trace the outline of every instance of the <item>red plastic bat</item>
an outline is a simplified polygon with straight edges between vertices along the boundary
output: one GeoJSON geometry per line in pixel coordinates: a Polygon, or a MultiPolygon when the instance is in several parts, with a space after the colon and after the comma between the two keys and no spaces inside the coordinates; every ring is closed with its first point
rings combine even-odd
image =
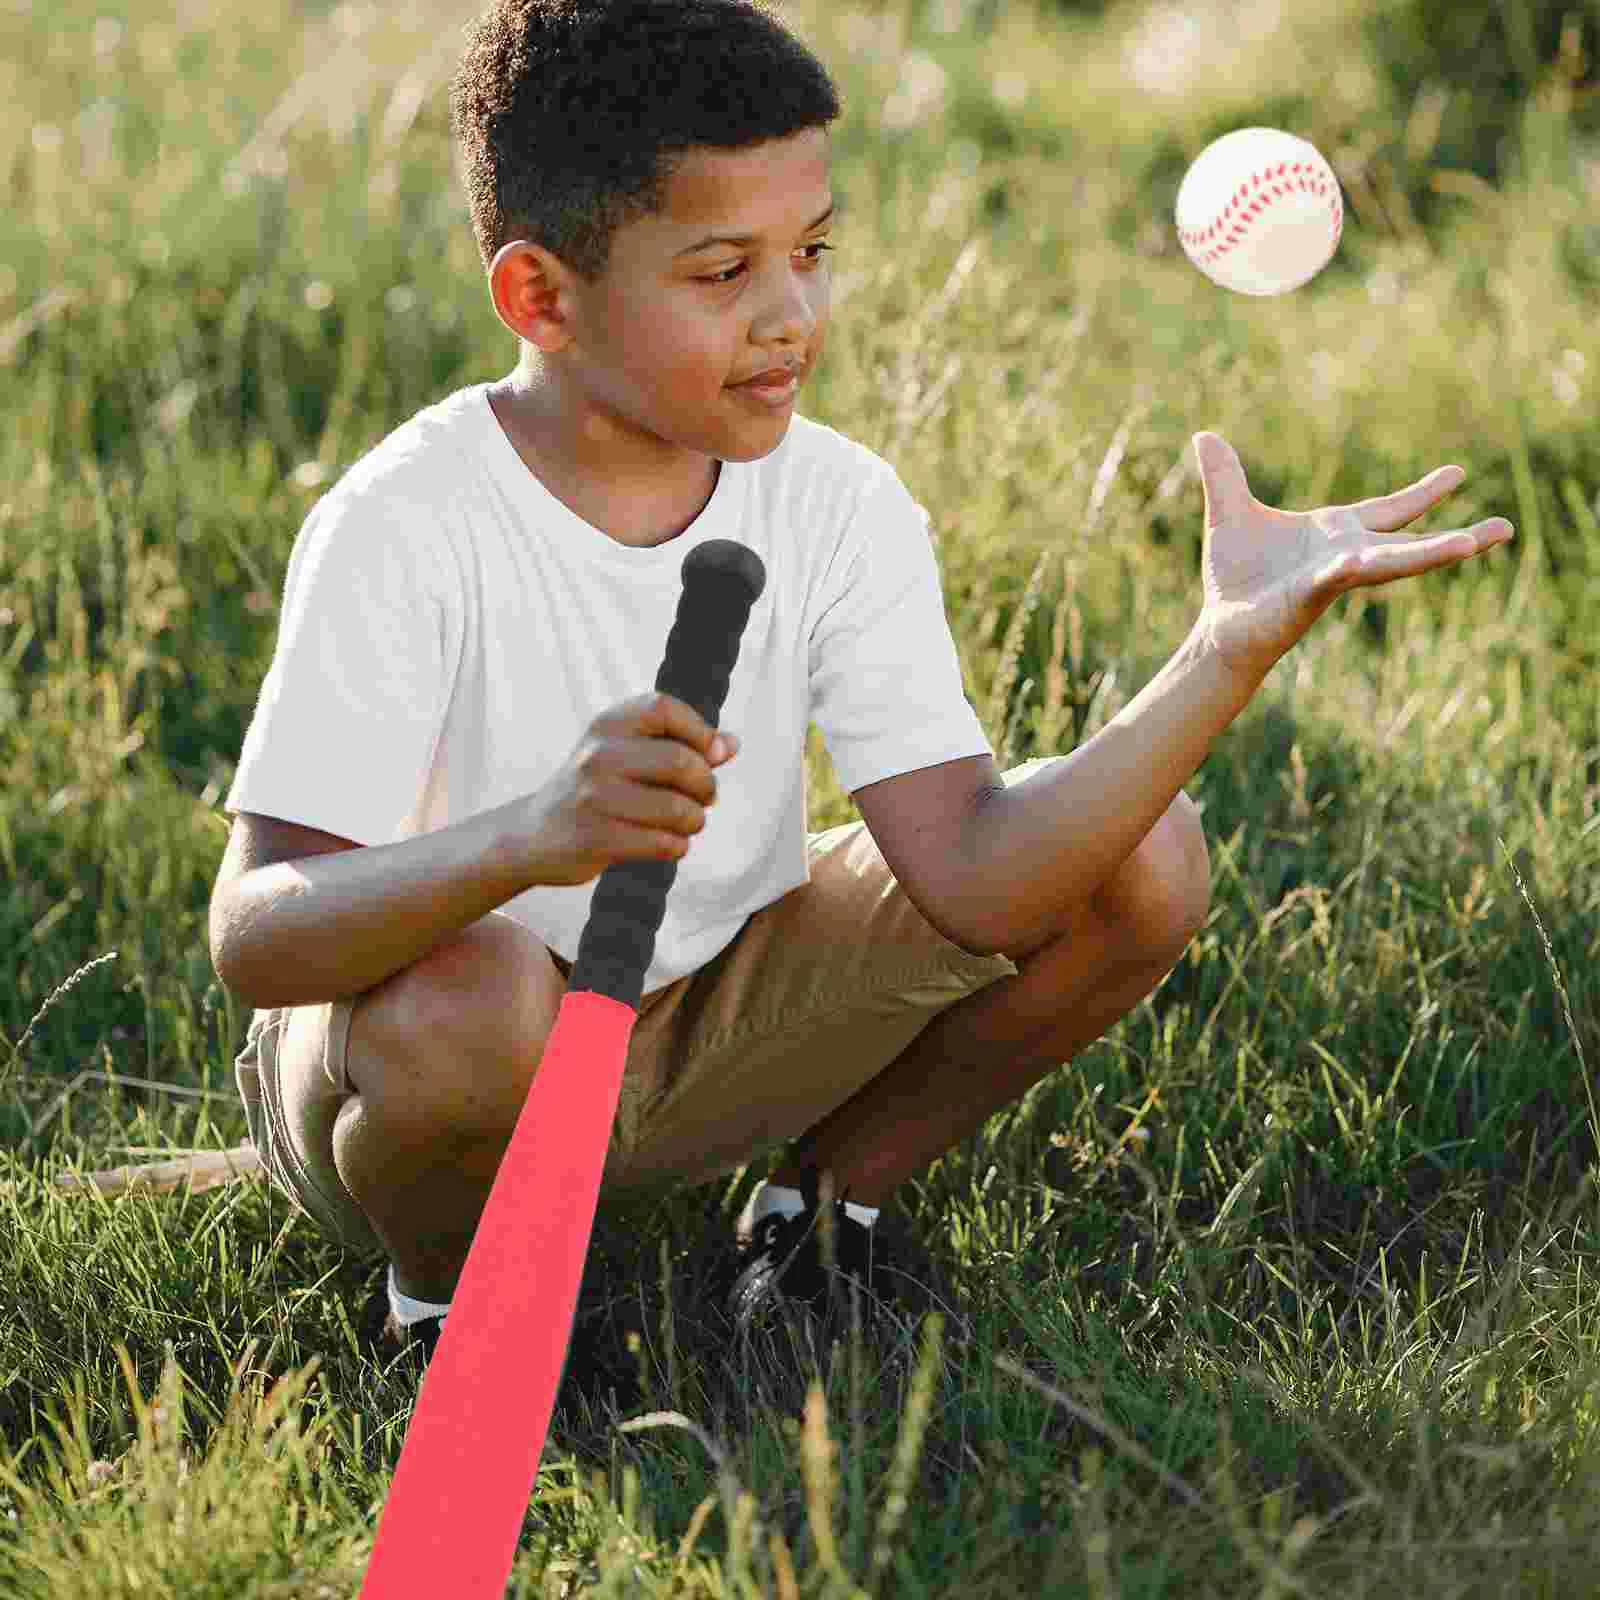
{"type": "MultiPolygon", "coordinates": [[[[360,1600],[502,1600],[565,1365],[604,1165],[639,998],[678,862],[617,862],[600,874],[566,994],[485,1205],[419,1394],[377,1533],[360,1600]]],[[[756,552],[732,540],[711,540],[692,550],[683,563],[683,591],[655,687],[684,700],[716,727],[751,608],[765,585],[765,570],[756,552]]]]}

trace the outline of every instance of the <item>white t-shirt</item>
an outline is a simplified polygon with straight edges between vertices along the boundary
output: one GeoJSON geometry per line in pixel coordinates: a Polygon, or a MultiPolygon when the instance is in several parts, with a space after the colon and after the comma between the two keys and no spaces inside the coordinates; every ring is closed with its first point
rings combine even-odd
{"type": "MultiPolygon", "coordinates": [[[[654,548],[625,547],[569,510],[527,468],[489,406],[487,382],[459,390],[410,419],[355,464],[311,510],[290,552],[277,642],[225,804],[378,846],[438,829],[540,789],[569,758],[597,713],[652,689],[680,596],[683,558],[706,539],[733,538],[753,548],[766,566],[766,585],[751,613],[718,724],[741,737],[736,759],[717,770],[718,799],[678,867],[643,988],[647,993],[703,966],[734,938],[748,916],[808,880],[804,748],[814,720],[847,792],[920,767],[992,751],[964,692],[927,518],[890,465],[868,448],[797,414],[778,448],[754,463],[723,462],[712,498],[686,532],[654,548]]],[[[595,887],[535,886],[499,907],[572,963],[595,887]]]]}

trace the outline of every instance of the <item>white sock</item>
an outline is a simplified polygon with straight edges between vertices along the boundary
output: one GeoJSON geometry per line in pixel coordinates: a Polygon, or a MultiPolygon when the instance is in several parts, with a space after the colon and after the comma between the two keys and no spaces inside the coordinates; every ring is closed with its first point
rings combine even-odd
{"type": "MultiPolygon", "coordinates": [[[[755,1197],[751,1218],[752,1224],[760,1222],[764,1216],[777,1212],[787,1216],[799,1214],[805,1207],[804,1197],[798,1189],[769,1183],[764,1184],[755,1197]]],[[[879,1213],[879,1208],[861,1206],[851,1202],[845,1202],[846,1215],[863,1226],[871,1227],[879,1213]]]]}
{"type": "Polygon", "coordinates": [[[441,1329],[444,1323],[444,1314],[450,1310],[450,1303],[431,1303],[410,1297],[398,1290],[393,1263],[390,1263],[388,1278],[388,1291],[390,1305],[396,1320],[403,1327],[408,1327],[428,1317],[439,1316],[441,1329]]]}

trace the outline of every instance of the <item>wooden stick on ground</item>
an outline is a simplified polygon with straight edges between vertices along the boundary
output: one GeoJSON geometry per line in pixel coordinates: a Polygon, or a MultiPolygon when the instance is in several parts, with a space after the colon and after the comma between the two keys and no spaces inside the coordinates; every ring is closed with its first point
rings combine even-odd
{"type": "Polygon", "coordinates": [[[81,1174],[61,1173],[52,1180],[57,1187],[76,1190],[95,1189],[110,1195],[139,1190],[166,1192],[188,1185],[194,1193],[262,1173],[260,1157],[253,1145],[247,1142],[223,1151],[192,1151],[179,1158],[144,1164],[128,1165],[81,1174]]]}

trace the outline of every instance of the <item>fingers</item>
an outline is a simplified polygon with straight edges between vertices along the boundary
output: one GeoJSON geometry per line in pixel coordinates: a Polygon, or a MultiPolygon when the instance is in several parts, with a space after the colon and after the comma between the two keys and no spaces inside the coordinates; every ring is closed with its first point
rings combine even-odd
{"type": "Polygon", "coordinates": [[[1510,540],[1514,532],[1512,524],[1504,518],[1493,518],[1465,530],[1458,530],[1396,544],[1379,545],[1343,556],[1321,574],[1321,584],[1343,588],[1377,586],[1463,561],[1510,540]]]}
{"type": "Polygon", "coordinates": [[[1407,488],[1385,496],[1370,498],[1351,507],[1368,530],[1376,532],[1396,531],[1407,526],[1461,485],[1467,473],[1457,464],[1437,469],[1407,488]]]}
{"type": "Polygon", "coordinates": [[[713,759],[717,731],[691,706],[677,697],[661,691],[657,691],[630,704],[638,713],[633,725],[634,731],[651,736],[666,736],[693,747],[709,762],[713,759]]]}
{"type": "Polygon", "coordinates": [[[626,736],[635,735],[673,739],[691,747],[711,766],[721,765],[741,748],[738,735],[714,729],[691,705],[660,690],[623,703],[597,718],[590,728],[594,733],[626,736]]]}
{"type": "Polygon", "coordinates": [[[617,754],[625,770],[641,782],[677,791],[707,807],[715,800],[717,786],[712,766],[693,748],[679,741],[659,738],[636,738],[617,742],[617,754]]]}
{"type": "Polygon", "coordinates": [[[605,814],[626,823],[679,836],[689,837],[704,831],[708,809],[715,795],[701,803],[681,788],[656,784],[623,774],[615,774],[596,787],[605,814]]]}
{"type": "Polygon", "coordinates": [[[627,823],[685,837],[704,830],[707,810],[716,800],[717,785],[713,769],[729,760],[739,747],[736,735],[719,733],[689,704],[670,694],[658,692],[629,701],[596,719],[590,730],[598,739],[586,761],[592,796],[605,814],[627,823]]]}

